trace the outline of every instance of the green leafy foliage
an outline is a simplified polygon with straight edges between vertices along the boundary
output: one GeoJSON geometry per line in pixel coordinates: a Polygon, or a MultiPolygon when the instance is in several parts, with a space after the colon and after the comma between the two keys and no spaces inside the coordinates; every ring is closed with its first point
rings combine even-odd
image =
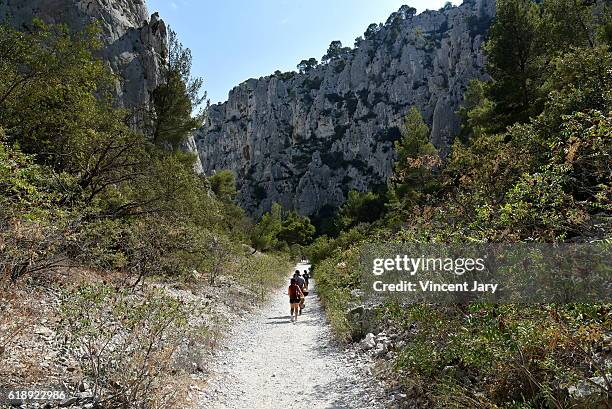
{"type": "MultiPolygon", "coordinates": [[[[381,242],[454,243],[477,242],[543,242],[547,243],[609,241],[612,233],[610,163],[612,144],[612,53],[609,47],[610,8],[608,2],[559,0],[529,1],[498,1],[496,17],[485,48],[491,82],[473,81],[464,95],[465,101],[459,112],[463,127],[448,156],[441,160],[428,141],[429,131],[418,110],[412,108],[405,121],[401,140],[396,143],[397,161],[387,195],[388,202],[383,216],[355,227],[350,217],[335,238],[318,237],[307,250],[322,298],[332,325],[341,339],[350,340],[362,334],[354,331],[347,310],[361,301],[352,292],[361,285],[357,257],[363,245],[381,242]]],[[[609,304],[555,305],[401,305],[390,302],[379,307],[371,325],[396,334],[406,343],[395,352],[395,380],[413,395],[425,400],[414,401],[416,406],[433,407],[549,408],[590,407],[610,399],[610,383],[605,367],[610,357],[600,351],[611,330],[609,304]],[[605,380],[587,400],[580,402],[568,394],[568,386],[592,383],[597,376],[605,380]]]]}
{"type": "Polygon", "coordinates": [[[315,232],[315,228],[311,223],[309,218],[298,215],[295,211],[283,212],[282,208],[278,203],[274,203],[270,211],[264,214],[260,220],[253,229],[251,237],[254,247],[259,250],[280,249],[286,249],[290,246],[296,245],[301,246],[309,244],[314,236],[315,232]]]}
{"type": "Polygon", "coordinates": [[[272,206],[271,211],[264,214],[258,223],[254,227],[251,237],[254,247],[259,250],[267,250],[276,247],[278,243],[278,235],[282,228],[282,209],[280,205],[275,202],[272,206]]]}
{"type": "Polygon", "coordinates": [[[219,199],[223,201],[233,201],[237,194],[235,177],[232,171],[226,170],[222,170],[209,177],[209,181],[212,190],[219,199]]]}
{"type": "Polygon", "coordinates": [[[310,71],[318,65],[318,61],[314,58],[308,58],[310,59],[305,59],[300,62],[297,66],[298,72],[302,74],[304,74],[310,71]]]}
{"type": "Polygon", "coordinates": [[[429,140],[429,129],[417,108],[412,107],[404,120],[404,124],[401,130],[401,139],[395,142],[397,159],[395,165],[393,181],[390,191],[390,205],[398,209],[407,209],[419,203],[425,195],[435,189],[437,182],[433,172],[440,163],[437,150],[429,140]]]}
{"type": "MultiPolygon", "coordinates": [[[[159,288],[160,281],[180,282],[200,280],[199,284],[218,285],[222,274],[242,279],[248,269],[249,283],[261,298],[289,271],[289,259],[283,254],[251,254],[245,250],[251,225],[235,202],[236,188],[232,172],[222,172],[210,178],[194,173],[195,156],[176,149],[189,131],[199,123],[194,111],[204,98],[199,95],[202,80],[190,78],[191,56],[171,34],[166,80],[152,95],[154,115],[144,124],[134,122],[134,117],[119,109],[110,91],[116,87],[115,78],[95,55],[99,55],[98,29],[92,28],[83,33],[70,33],[65,26],[46,26],[38,21],[27,34],[0,24],[0,244],[0,281],[6,294],[22,294],[17,285],[37,283],[47,286],[56,279],[51,270],[58,269],[72,281],[72,272],[78,269],[87,281],[100,277],[101,284],[70,284],[62,286],[57,330],[66,345],[62,352],[80,364],[79,377],[92,386],[96,406],[107,408],[150,408],[175,406],[182,389],[172,384],[186,374],[179,373],[177,349],[194,340],[200,330],[186,320],[201,312],[159,288]],[[154,286],[142,282],[151,276],[156,278],[154,286]],[[150,124],[156,126],[153,134],[144,135],[150,124]]],[[[291,214],[281,226],[284,240],[306,243],[314,233],[307,219],[291,214]]],[[[2,320],[8,335],[0,337],[0,355],[15,335],[27,327],[14,325],[14,316],[2,320]]],[[[2,306],[2,313],[13,311],[2,306]]]]}
{"type": "Polygon", "coordinates": [[[182,46],[175,31],[169,29],[168,52],[168,64],[163,69],[163,81],[152,93],[151,97],[153,104],[153,109],[151,113],[152,127],[152,140],[159,146],[165,147],[169,146],[176,150],[190,133],[201,125],[203,121],[203,113],[198,110],[206,97],[206,93],[202,93],[203,79],[198,77],[194,78],[191,75],[192,56],[190,50],[182,46]]]}
{"type": "MultiPolygon", "coordinates": [[[[551,89],[543,85],[548,81],[555,80],[554,73],[560,68],[555,64],[556,58],[572,47],[583,49],[585,53],[594,48],[605,44],[605,39],[598,35],[605,26],[605,21],[610,21],[611,7],[603,2],[588,1],[579,3],[573,0],[547,0],[542,2],[503,0],[497,3],[497,16],[490,32],[490,38],[485,47],[487,54],[487,70],[495,80],[488,84],[488,98],[495,103],[491,106],[494,117],[490,124],[497,124],[495,130],[500,132],[507,126],[517,122],[525,123],[539,114],[550,95],[551,89]]],[[[580,61],[572,58],[574,67],[580,61]]],[[[571,69],[576,73],[585,71],[571,69]]]]}
{"type": "Polygon", "coordinates": [[[44,165],[35,164],[33,156],[22,153],[17,147],[11,147],[6,143],[2,129],[0,127],[0,263],[3,271],[13,282],[30,273],[51,269],[63,264],[65,260],[60,254],[67,249],[74,238],[75,230],[72,222],[73,212],[58,206],[63,199],[60,189],[75,184],[75,178],[63,173],[58,174],[52,169],[44,165]]]}
{"type": "MultiPolygon", "coordinates": [[[[95,27],[83,33],[70,33],[64,26],[46,26],[39,21],[31,32],[23,33],[4,25],[0,26],[0,54],[8,57],[0,59],[0,176],[0,237],[2,272],[14,280],[26,275],[74,264],[127,273],[137,282],[146,276],[161,275],[176,277],[191,277],[194,270],[207,272],[212,283],[239,252],[235,243],[245,239],[250,226],[243,213],[232,201],[235,194],[234,180],[224,177],[208,179],[193,173],[194,158],[192,154],[166,149],[169,143],[176,146],[184,136],[185,128],[177,131],[176,122],[169,129],[176,134],[163,136],[163,144],[126,125],[132,122],[125,111],[116,109],[110,93],[114,79],[103,63],[94,57],[99,45],[95,27]],[[210,194],[211,185],[217,190],[216,195],[210,194]]],[[[168,79],[176,89],[164,91],[165,102],[182,110],[182,119],[178,113],[167,111],[170,121],[190,120],[192,111],[200,101],[201,80],[190,78],[191,56],[173,35],[169,52],[168,79]]]]}
{"type": "Polygon", "coordinates": [[[307,217],[298,215],[295,211],[291,211],[284,216],[281,230],[278,235],[278,239],[290,245],[306,245],[311,243],[315,233],[315,227],[310,223],[310,219],[307,217]]]}
{"type": "Polygon", "coordinates": [[[498,118],[506,125],[517,121],[524,122],[535,112],[539,95],[536,94],[537,82],[542,79],[537,57],[542,43],[540,28],[542,23],[538,4],[529,0],[502,0],[497,3],[497,18],[490,31],[490,39],[487,43],[486,48],[488,60],[487,70],[496,80],[491,86],[491,94],[496,104],[494,109],[498,118]]]}
{"type": "Polygon", "coordinates": [[[5,26],[0,26],[0,51],[4,57],[0,61],[0,121],[9,141],[17,141],[25,153],[37,153],[38,159],[52,165],[74,170],[79,167],[81,158],[89,157],[91,146],[85,143],[90,137],[108,133],[115,128],[117,121],[109,121],[109,107],[106,92],[112,78],[101,62],[93,59],[92,55],[100,44],[95,38],[97,31],[93,28],[80,35],[70,34],[65,26],[45,26],[42,22],[37,22],[32,33],[21,33],[5,26]],[[96,94],[101,94],[103,98],[97,98],[96,94]]]}
{"type": "Polygon", "coordinates": [[[152,94],[152,98],[155,109],[155,126],[153,136],[154,142],[161,145],[167,143],[176,150],[191,131],[192,131],[202,124],[200,120],[191,116],[192,109],[192,105],[187,93],[186,86],[177,73],[172,72],[167,75],[166,82],[155,89],[152,94]]]}
{"type": "Polygon", "coordinates": [[[372,223],[381,217],[384,211],[385,205],[384,199],[381,195],[370,192],[364,192],[350,191],[346,202],[339,210],[335,220],[336,228],[342,231],[347,230],[361,223],[372,223]]]}
{"type": "Polygon", "coordinates": [[[322,58],[322,63],[327,63],[341,57],[351,51],[351,47],[343,47],[342,42],[337,40],[331,42],[328,49],[326,54],[322,58]]]}
{"type": "Polygon", "coordinates": [[[470,138],[480,136],[485,132],[491,131],[487,128],[491,125],[491,121],[493,105],[492,101],[487,96],[487,83],[477,80],[471,80],[464,94],[464,101],[463,106],[459,109],[458,114],[462,121],[462,127],[461,132],[458,136],[460,141],[467,142],[470,138]]]}
{"type": "Polygon", "coordinates": [[[566,407],[571,401],[562,390],[564,386],[601,373],[602,367],[593,368],[591,358],[603,341],[603,329],[609,324],[607,307],[581,305],[525,307],[510,305],[498,306],[483,304],[472,304],[466,311],[456,307],[438,308],[418,304],[404,309],[389,305],[383,314],[397,323],[406,323],[413,328],[417,328],[412,340],[400,353],[395,363],[397,371],[402,374],[405,383],[412,388],[421,388],[433,407],[443,408],[459,404],[487,407],[514,407],[519,402],[528,407],[566,407]]]}

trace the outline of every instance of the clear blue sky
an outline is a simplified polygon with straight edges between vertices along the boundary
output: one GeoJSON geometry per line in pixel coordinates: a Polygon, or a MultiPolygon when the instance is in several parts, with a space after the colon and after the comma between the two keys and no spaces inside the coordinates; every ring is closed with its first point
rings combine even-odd
{"type": "MultiPolygon", "coordinates": [[[[370,23],[384,22],[393,11],[397,11],[404,4],[409,4],[421,12],[426,9],[439,9],[447,0],[147,0],[149,12],[159,11],[161,16],[178,34],[184,46],[193,50],[193,73],[204,78],[205,88],[212,103],[225,101],[230,89],[249,78],[269,75],[278,69],[282,71],[294,70],[298,62],[305,58],[314,57],[319,60],[332,40],[341,40],[345,46],[353,46],[354,39],[363,33],[370,23]]],[[[453,0],[452,4],[460,4],[462,0],[453,0]]]]}

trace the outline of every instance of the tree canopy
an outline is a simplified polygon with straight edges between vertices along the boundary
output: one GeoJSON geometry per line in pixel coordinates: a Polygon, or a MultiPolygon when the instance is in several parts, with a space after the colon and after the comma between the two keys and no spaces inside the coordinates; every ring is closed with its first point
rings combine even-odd
{"type": "Polygon", "coordinates": [[[206,93],[202,93],[203,78],[192,78],[191,73],[192,58],[190,49],[183,47],[174,31],[169,30],[169,44],[167,65],[162,68],[163,78],[162,82],[152,93],[152,141],[159,146],[167,146],[177,149],[190,133],[201,125],[203,121],[203,113],[200,109],[203,102],[206,98],[206,93]]]}
{"type": "Polygon", "coordinates": [[[297,66],[298,71],[302,74],[307,73],[318,65],[318,61],[314,58],[310,58],[308,59],[302,60],[297,66]]]}
{"type": "Polygon", "coordinates": [[[337,40],[331,42],[326,54],[322,58],[322,62],[326,63],[331,61],[344,55],[352,50],[348,47],[343,47],[342,42],[337,40]]]}

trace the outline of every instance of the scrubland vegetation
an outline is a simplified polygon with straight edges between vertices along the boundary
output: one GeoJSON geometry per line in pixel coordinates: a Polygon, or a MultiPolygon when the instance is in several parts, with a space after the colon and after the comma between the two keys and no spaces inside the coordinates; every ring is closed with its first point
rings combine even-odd
{"type": "Polygon", "coordinates": [[[32,359],[44,360],[33,353],[22,357],[16,347],[38,330],[48,343],[58,346],[67,373],[57,375],[104,407],[127,408],[175,407],[189,387],[181,384],[198,359],[187,356],[216,342],[215,313],[207,302],[195,302],[182,295],[182,289],[208,288],[219,304],[237,302],[241,306],[259,302],[290,270],[289,258],[280,252],[256,253],[249,246],[253,224],[233,201],[235,190],[233,174],[223,173],[207,178],[194,172],[195,155],[177,149],[190,132],[202,122],[201,114],[193,115],[202,99],[201,80],[190,78],[190,53],[171,35],[168,63],[163,73],[164,80],[152,95],[152,107],[118,108],[114,94],[115,78],[95,56],[100,44],[95,26],[83,33],[71,33],[62,25],[48,26],[38,21],[33,31],[25,33],[0,25],[0,238],[0,386],[49,385],[51,378],[9,363],[15,357],[23,366],[32,359]],[[55,307],[44,311],[38,307],[49,300],[55,307]]]}
{"type": "MultiPolygon", "coordinates": [[[[263,301],[269,289],[278,285],[290,268],[290,259],[305,252],[311,260],[318,290],[336,335],[346,343],[362,337],[346,311],[359,304],[361,249],[371,243],[610,243],[612,207],[612,11],[608,2],[561,0],[498,0],[496,17],[485,44],[490,82],[473,81],[466,91],[461,116],[462,128],[447,156],[442,157],[429,140],[429,129],[416,107],[406,115],[396,153],[395,173],[384,192],[352,192],[329,225],[330,234],[318,237],[309,219],[276,206],[253,223],[235,203],[237,192],[233,173],[225,170],[208,177],[194,173],[195,156],[179,149],[191,130],[201,125],[202,81],[190,75],[191,54],[172,35],[162,82],[151,95],[151,106],[120,108],[115,96],[116,80],[95,54],[101,45],[95,26],[80,34],[38,22],[33,31],[21,32],[0,24],[0,385],[48,383],[51,369],[35,369],[44,359],[32,350],[28,358],[16,346],[36,333],[59,351],[49,359],[62,362],[63,373],[54,374],[88,399],[108,408],[163,408],[186,399],[190,373],[201,371],[198,353],[218,342],[217,307],[236,300],[236,308],[263,301]],[[12,366],[29,358],[29,368],[12,366]]],[[[612,390],[612,310],[610,304],[530,305],[472,303],[468,305],[388,304],[376,305],[371,325],[398,337],[385,372],[388,381],[423,407],[585,408],[608,407],[612,390]]],[[[347,50],[335,41],[324,58],[333,59],[347,50]]],[[[313,59],[300,62],[299,70],[305,73],[318,63],[313,59]]]]}
{"type": "MultiPolygon", "coordinates": [[[[448,156],[441,159],[427,138],[429,131],[416,108],[406,116],[401,140],[396,143],[397,159],[394,176],[384,194],[353,193],[335,220],[337,235],[318,237],[308,250],[317,284],[333,326],[340,339],[359,340],[346,310],[360,301],[352,290],[360,288],[359,250],[370,243],[514,243],[518,242],[563,243],[609,242],[611,235],[612,66],[611,7],[603,2],[498,0],[496,20],[488,33],[485,47],[491,82],[473,81],[466,92],[464,107],[459,111],[464,125],[448,156]],[[381,199],[385,205],[376,220],[367,219],[380,207],[381,199]]],[[[479,303],[452,306],[389,304],[377,306],[373,326],[399,335],[403,342],[393,356],[388,376],[422,405],[433,407],[486,407],[531,408],[608,407],[610,396],[611,305],[607,304],[535,305],[496,305],[479,303]]]]}

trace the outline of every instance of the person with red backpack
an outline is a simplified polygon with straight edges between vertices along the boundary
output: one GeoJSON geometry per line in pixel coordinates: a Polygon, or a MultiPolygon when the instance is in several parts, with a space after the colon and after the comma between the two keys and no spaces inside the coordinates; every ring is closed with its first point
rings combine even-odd
{"type": "Polygon", "coordinates": [[[297,321],[300,308],[300,304],[304,296],[296,278],[292,278],[289,286],[288,291],[290,306],[291,322],[295,322],[297,321]]]}

